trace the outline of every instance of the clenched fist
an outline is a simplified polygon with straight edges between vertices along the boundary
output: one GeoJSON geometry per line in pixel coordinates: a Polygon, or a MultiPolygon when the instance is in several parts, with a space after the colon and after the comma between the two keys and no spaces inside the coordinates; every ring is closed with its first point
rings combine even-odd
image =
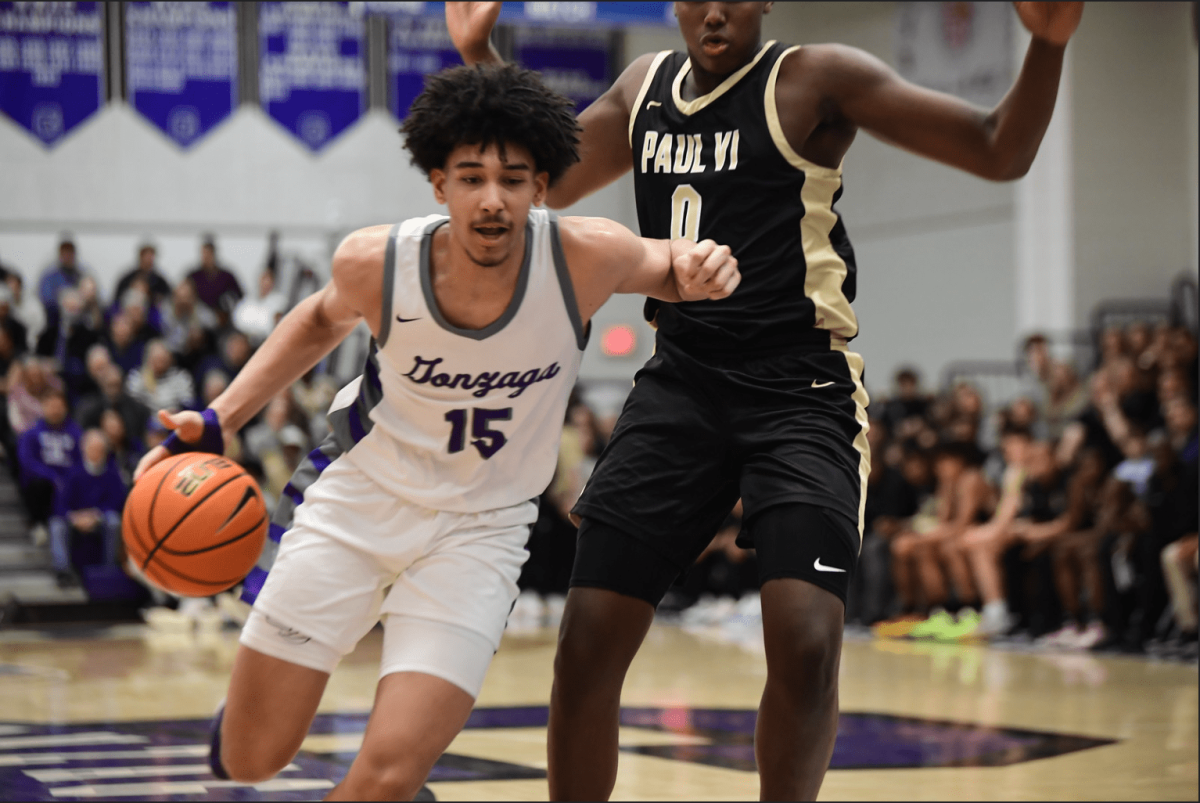
{"type": "Polygon", "coordinates": [[[681,239],[671,241],[672,269],[678,293],[683,301],[714,300],[725,298],[731,295],[741,281],[737,260],[728,246],[720,245],[709,239],[697,243],[681,239]]]}

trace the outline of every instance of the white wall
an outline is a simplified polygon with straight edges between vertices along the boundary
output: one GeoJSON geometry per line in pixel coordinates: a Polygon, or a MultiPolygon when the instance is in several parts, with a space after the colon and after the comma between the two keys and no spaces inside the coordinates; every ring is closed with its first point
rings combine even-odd
{"type": "Polygon", "coordinates": [[[1187,266],[1196,265],[1196,61],[1189,3],[1092,3],[1087,5],[1073,48],[1075,120],[1074,140],[1076,283],[1076,322],[1083,326],[1097,301],[1124,297],[1164,297],[1173,278],[1187,266]]]}

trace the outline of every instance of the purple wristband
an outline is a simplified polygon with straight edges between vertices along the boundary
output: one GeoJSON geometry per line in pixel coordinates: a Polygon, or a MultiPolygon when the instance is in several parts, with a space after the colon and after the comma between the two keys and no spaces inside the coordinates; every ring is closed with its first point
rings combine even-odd
{"type": "Polygon", "coordinates": [[[176,454],[197,451],[218,454],[224,454],[224,443],[221,427],[216,413],[211,408],[204,410],[201,414],[204,421],[204,428],[199,441],[192,443],[184,441],[173,431],[162,444],[169,453],[176,454]]]}

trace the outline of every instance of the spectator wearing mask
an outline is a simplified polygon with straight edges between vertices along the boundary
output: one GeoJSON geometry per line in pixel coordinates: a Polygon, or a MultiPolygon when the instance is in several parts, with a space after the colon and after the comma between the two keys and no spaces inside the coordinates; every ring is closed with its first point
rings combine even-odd
{"type": "Polygon", "coordinates": [[[69,472],[79,459],[79,443],[83,432],[76,423],[68,418],[68,405],[65,393],[58,389],[46,389],[42,401],[42,417],[20,437],[18,447],[19,452],[22,495],[31,519],[37,527],[44,527],[54,509],[55,499],[64,487],[69,472]]]}
{"type": "Polygon", "coordinates": [[[126,379],[126,388],[129,395],[150,409],[175,411],[193,406],[196,400],[194,384],[191,375],[174,365],[174,357],[162,340],[155,340],[147,344],[143,366],[131,372],[126,379]]]}
{"type": "Polygon", "coordinates": [[[169,298],[171,294],[170,284],[161,273],[156,262],[157,253],[154,246],[147,243],[139,248],[137,264],[120,278],[116,286],[115,299],[120,300],[136,282],[143,283],[150,305],[157,307],[169,298]]]}
{"type": "Polygon", "coordinates": [[[201,244],[201,263],[186,276],[193,283],[198,300],[217,316],[219,324],[222,328],[229,323],[230,311],[243,298],[244,293],[235,275],[217,262],[215,242],[210,237],[201,244]]]}
{"type": "Polygon", "coordinates": [[[49,522],[49,532],[52,561],[60,585],[73,585],[77,583],[71,566],[70,545],[72,538],[89,537],[102,539],[104,565],[117,566],[120,535],[120,512],[124,504],[127,488],[119,473],[115,462],[109,459],[108,440],[99,429],[91,429],[83,434],[79,460],[70,469],[63,485],[55,496],[54,513],[49,522]]]}

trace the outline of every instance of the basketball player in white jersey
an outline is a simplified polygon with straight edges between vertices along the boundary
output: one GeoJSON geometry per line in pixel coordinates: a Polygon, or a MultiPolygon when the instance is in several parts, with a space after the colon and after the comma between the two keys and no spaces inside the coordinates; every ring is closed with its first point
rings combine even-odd
{"type": "Polygon", "coordinates": [[[220,452],[223,433],[235,433],[276,394],[298,379],[364,319],[375,336],[364,374],[338,393],[329,416],[333,433],[296,472],[273,519],[271,538],[279,547],[269,574],[260,569],[245,581],[255,605],[241,636],[226,704],[214,725],[213,773],[244,782],[261,782],[286,767],[301,747],[332,669],[379,620],[384,622],[381,676],[361,751],[330,799],[410,799],[468,717],[514,601],[536,498],[551,481],[569,391],[574,384],[592,315],[612,293],[640,293],[670,302],[729,296],[741,278],[729,249],[707,242],[646,240],[608,219],[556,218],[539,208],[549,185],[578,159],[573,103],[545,88],[531,71],[507,68],[458,68],[432,77],[405,121],[406,146],[450,213],[355,231],[336,250],[330,283],[293,309],[208,411],[159,415],[175,435],[143,459],[138,474],[170,452],[193,448],[220,452]]]}

